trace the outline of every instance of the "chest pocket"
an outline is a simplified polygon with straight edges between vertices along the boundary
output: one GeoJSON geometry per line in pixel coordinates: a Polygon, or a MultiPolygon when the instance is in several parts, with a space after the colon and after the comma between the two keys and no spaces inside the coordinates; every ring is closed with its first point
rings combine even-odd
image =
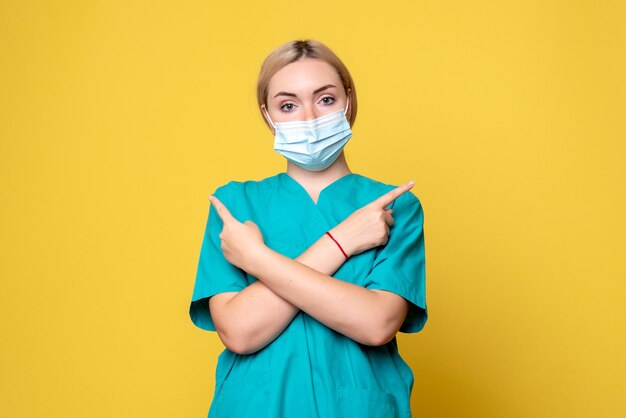
{"type": "Polygon", "coordinates": [[[362,418],[371,418],[396,417],[397,415],[394,396],[390,393],[352,387],[345,387],[339,386],[336,388],[337,394],[337,399],[338,417],[348,417],[352,416],[362,418]]]}
{"type": "Polygon", "coordinates": [[[270,391],[271,373],[268,371],[263,373],[251,373],[246,375],[244,379],[238,379],[230,378],[225,381],[220,392],[214,400],[211,407],[210,416],[218,418],[249,417],[266,417],[264,412],[270,400],[270,391]]]}

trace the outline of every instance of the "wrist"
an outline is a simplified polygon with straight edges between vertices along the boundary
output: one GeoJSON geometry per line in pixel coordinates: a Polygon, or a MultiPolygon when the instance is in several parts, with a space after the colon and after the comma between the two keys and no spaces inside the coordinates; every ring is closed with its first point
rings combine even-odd
{"type": "Polygon", "coordinates": [[[266,245],[262,244],[254,247],[248,254],[246,258],[246,267],[244,270],[253,276],[257,277],[261,274],[260,270],[267,262],[268,258],[273,251],[273,250],[266,245]]]}
{"type": "Polygon", "coordinates": [[[348,246],[348,241],[343,235],[337,228],[333,228],[328,231],[330,235],[329,238],[331,239],[332,243],[336,248],[337,251],[341,254],[347,259],[352,256],[352,251],[349,245],[348,246]]]}

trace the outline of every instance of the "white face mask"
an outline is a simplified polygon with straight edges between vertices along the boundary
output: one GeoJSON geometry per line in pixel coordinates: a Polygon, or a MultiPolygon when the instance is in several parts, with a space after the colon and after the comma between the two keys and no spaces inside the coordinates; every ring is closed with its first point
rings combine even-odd
{"type": "Polygon", "coordinates": [[[345,116],[349,102],[349,98],[345,109],[334,112],[309,121],[294,121],[273,123],[267,114],[268,119],[275,130],[274,150],[301,167],[311,171],[320,171],[328,167],[337,159],[345,145],[352,135],[349,123],[345,116]]]}

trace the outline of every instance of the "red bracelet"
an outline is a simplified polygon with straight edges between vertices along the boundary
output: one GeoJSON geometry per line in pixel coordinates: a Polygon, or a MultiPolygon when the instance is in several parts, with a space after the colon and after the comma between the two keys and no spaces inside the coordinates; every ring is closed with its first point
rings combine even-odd
{"type": "Polygon", "coordinates": [[[341,246],[330,233],[330,232],[327,231],[325,234],[327,234],[337,245],[345,257],[347,261],[348,257],[349,259],[348,255],[345,252],[341,246]]]}

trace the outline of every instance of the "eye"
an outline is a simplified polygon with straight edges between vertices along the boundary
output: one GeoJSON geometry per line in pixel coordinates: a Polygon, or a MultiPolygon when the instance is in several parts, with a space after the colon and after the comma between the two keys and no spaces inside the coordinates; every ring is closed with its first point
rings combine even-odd
{"type": "Polygon", "coordinates": [[[294,104],[289,102],[288,103],[284,103],[280,108],[283,112],[290,112],[293,110],[294,106],[294,104]]]}
{"type": "Polygon", "coordinates": [[[334,103],[335,101],[335,99],[331,96],[326,96],[321,99],[321,102],[326,105],[330,105],[334,103]]]}

